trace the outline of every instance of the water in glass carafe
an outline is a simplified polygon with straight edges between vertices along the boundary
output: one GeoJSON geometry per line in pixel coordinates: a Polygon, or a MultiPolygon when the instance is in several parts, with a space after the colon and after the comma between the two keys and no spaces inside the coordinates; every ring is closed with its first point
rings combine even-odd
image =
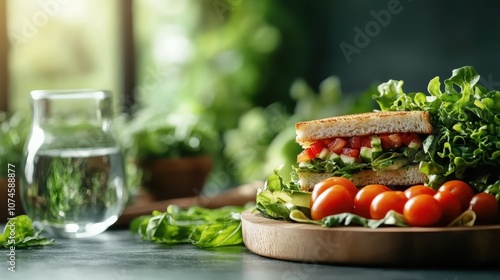
{"type": "Polygon", "coordinates": [[[36,226],[41,226],[48,232],[56,236],[74,238],[94,236],[104,231],[117,220],[122,211],[127,200],[124,165],[122,154],[112,132],[112,105],[110,93],[106,91],[94,90],[53,91],[38,90],[31,92],[32,118],[31,131],[25,147],[21,185],[21,196],[23,207],[36,226]]]}

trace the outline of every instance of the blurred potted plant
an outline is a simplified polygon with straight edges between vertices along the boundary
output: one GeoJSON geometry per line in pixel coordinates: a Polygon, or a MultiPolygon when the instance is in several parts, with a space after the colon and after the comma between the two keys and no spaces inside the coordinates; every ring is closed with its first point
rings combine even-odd
{"type": "MultiPolygon", "coordinates": [[[[4,112],[0,112],[0,191],[0,200],[2,205],[9,206],[9,197],[13,202],[14,208],[13,215],[20,215],[24,213],[20,199],[19,188],[19,184],[23,151],[24,144],[29,131],[29,124],[28,119],[19,114],[20,113],[9,116],[4,112]],[[14,192],[8,190],[12,182],[15,185],[14,192]]],[[[8,207],[3,207],[0,211],[0,218],[2,221],[11,216],[8,211],[8,207]]]]}
{"type": "Polygon", "coordinates": [[[200,194],[207,178],[212,170],[213,165],[212,156],[218,146],[218,135],[207,118],[193,114],[182,114],[178,113],[166,114],[162,111],[157,111],[150,108],[144,108],[135,113],[133,118],[127,122],[126,128],[122,131],[127,134],[121,136],[123,145],[128,155],[134,158],[137,166],[142,170],[142,185],[152,196],[156,200],[161,200],[182,197],[195,196],[200,194]]]}

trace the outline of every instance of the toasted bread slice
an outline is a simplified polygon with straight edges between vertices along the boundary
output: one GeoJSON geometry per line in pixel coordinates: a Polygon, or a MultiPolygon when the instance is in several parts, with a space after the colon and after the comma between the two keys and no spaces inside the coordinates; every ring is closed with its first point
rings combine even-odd
{"type": "MultiPolygon", "coordinates": [[[[418,165],[412,165],[406,167],[400,168],[396,170],[390,171],[377,172],[372,170],[364,170],[352,176],[353,177],[349,179],[354,182],[356,186],[360,187],[372,184],[380,184],[390,186],[407,186],[426,183],[427,176],[419,171],[418,165]]],[[[331,173],[298,172],[300,188],[305,191],[312,191],[317,183],[325,179],[333,176],[331,173]]]]}
{"type": "Polygon", "coordinates": [[[339,137],[361,136],[373,134],[392,133],[408,133],[412,132],[422,134],[428,134],[432,133],[433,128],[430,122],[430,116],[428,112],[422,111],[383,111],[379,112],[375,112],[346,115],[296,123],[296,142],[302,146],[306,147],[315,140],[339,137]]]}

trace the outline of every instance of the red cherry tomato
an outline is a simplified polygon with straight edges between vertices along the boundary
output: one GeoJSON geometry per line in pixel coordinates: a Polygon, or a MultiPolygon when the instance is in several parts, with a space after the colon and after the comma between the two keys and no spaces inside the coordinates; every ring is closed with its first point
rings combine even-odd
{"type": "Polygon", "coordinates": [[[358,136],[352,136],[354,137],[350,137],[348,141],[348,144],[350,148],[357,149],[359,150],[361,148],[362,138],[358,136]]]}
{"type": "Polygon", "coordinates": [[[434,195],[438,192],[437,191],[427,186],[423,185],[414,185],[404,191],[406,197],[409,199],[415,196],[421,194],[425,194],[434,195]]]}
{"type": "Polygon", "coordinates": [[[334,186],[335,185],[340,185],[345,187],[351,195],[353,200],[356,195],[358,191],[358,190],[355,184],[350,180],[346,178],[342,177],[330,177],[319,182],[315,185],[311,195],[311,203],[323,192],[330,187],[334,186]]]}
{"type": "Polygon", "coordinates": [[[428,194],[420,194],[409,199],[404,206],[404,216],[410,226],[426,227],[430,226],[434,226],[438,224],[441,219],[442,215],[442,209],[439,202],[432,196],[428,194]]]}
{"type": "Polygon", "coordinates": [[[444,190],[447,190],[457,197],[460,202],[461,206],[461,211],[464,211],[469,208],[469,205],[470,201],[474,195],[474,191],[466,182],[459,180],[453,180],[445,182],[443,185],[441,185],[437,192],[440,192],[444,190]]]}
{"type": "Polygon", "coordinates": [[[371,219],[381,219],[385,217],[388,211],[393,210],[403,215],[404,206],[408,199],[402,191],[389,191],[387,192],[383,192],[377,195],[373,200],[370,206],[370,215],[371,219]]]}
{"type": "Polygon", "coordinates": [[[308,156],[312,159],[316,158],[321,152],[325,147],[322,141],[317,141],[313,143],[312,143],[310,147],[307,149],[306,150],[308,154],[308,156]]]}
{"type": "Polygon", "coordinates": [[[335,138],[333,141],[328,144],[328,149],[332,152],[333,152],[337,154],[341,154],[342,150],[346,145],[347,144],[347,140],[343,139],[345,138],[335,138]]]}
{"type": "Polygon", "coordinates": [[[443,191],[435,193],[434,197],[439,203],[442,209],[442,216],[441,220],[439,224],[445,226],[449,224],[461,214],[461,207],[460,202],[457,197],[447,190],[443,190],[443,191]]]}
{"type": "Polygon", "coordinates": [[[412,142],[421,144],[421,142],[420,138],[417,133],[409,133],[407,134],[403,134],[402,137],[403,143],[407,146],[409,146],[412,142]]]}
{"type": "Polygon", "coordinates": [[[494,196],[488,193],[483,192],[475,195],[471,200],[469,209],[475,212],[476,216],[476,220],[475,224],[493,224],[497,222],[499,214],[499,207],[498,202],[494,196]]]}
{"type": "Polygon", "coordinates": [[[361,147],[369,147],[371,148],[372,146],[371,140],[372,142],[372,140],[370,136],[365,136],[363,137],[362,138],[361,143],[361,147]]]}
{"type": "Polygon", "coordinates": [[[362,217],[366,218],[370,218],[370,206],[373,199],[379,194],[386,191],[390,191],[389,187],[383,185],[374,184],[370,185],[367,185],[360,189],[354,199],[354,204],[353,213],[362,217]]]}
{"type": "Polygon", "coordinates": [[[400,148],[402,145],[402,141],[401,134],[395,133],[391,134],[383,134],[379,135],[380,139],[381,139],[382,147],[385,150],[391,150],[400,148]]]}
{"type": "Polygon", "coordinates": [[[339,185],[334,185],[327,189],[318,196],[314,201],[311,207],[311,218],[314,220],[320,220],[328,216],[348,212],[352,212],[353,206],[353,200],[351,195],[347,189],[343,186],[339,185]]]}
{"type": "Polygon", "coordinates": [[[360,150],[352,148],[343,148],[341,153],[344,155],[354,158],[358,159],[360,155],[360,150]]]}

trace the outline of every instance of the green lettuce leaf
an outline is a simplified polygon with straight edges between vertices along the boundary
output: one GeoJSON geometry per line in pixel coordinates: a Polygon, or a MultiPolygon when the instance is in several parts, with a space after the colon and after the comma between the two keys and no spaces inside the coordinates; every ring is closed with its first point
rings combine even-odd
{"type": "Polygon", "coordinates": [[[271,175],[266,179],[264,187],[258,190],[256,200],[256,205],[253,212],[260,212],[264,217],[272,219],[283,220],[290,220],[290,214],[292,211],[297,209],[302,211],[308,215],[310,214],[310,193],[301,191],[299,185],[293,180],[287,183],[286,184],[279,173],[282,166],[275,169],[272,175],[271,175]]]}
{"type": "Polygon", "coordinates": [[[434,133],[425,139],[423,145],[425,154],[419,155],[420,170],[429,176],[428,184],[432,187],[437,188],[445,181],[453,179],[460,179],[468,182],[479,191],[485,191],[493,194],[500,198],[500,175],[498,171],[500,164],[500,92],[495,90],[488,90],[483,86],[479,84],[480,77],[473,67],[465,66],[452,71],[452,76],[444,81],[444,89],[438,77],[433,78],[428,85],[428,95],[421,92],[411,93],[405,93],[402,88],[402,81],[389,80],[378,87],[378,91],[373,97],[382,110],[422,110],[430,112],[434,133]]]}
{"type": "Polygon", "coordinates": [[[194,206],[187,209],[183,209],[175,205],[169,205],[165,212],[155,211],[150,215],[145,215],[134,219],[130,224],[130,230],[135,234],[139,235],[141,239],[158,243],[171,245],[176,244],[190,243],[200,248],[217,247],[242,244],[241,222],[240,215],[248,207],[232,206],[228,206],[216,209],[209,209],[198,206],[194,206]]]}
{"type": "Polygon", "coordinates": [[[27,248],[31,247],[40,246],[50,245],[54,244],[54,240],[45,238],[41,236],[43,229],[35,231],[32,221],[27,215],[21,215],[13,218],[8,221],[4,229],[3,234],[0,234],[0,244],[5,248],[15,247],[16,249],[21,248],[27,248]]]}
{"type": "Polygon", "coordinates": [[[359,226],[372,228],[376,228],[384,226],[390,226],[407,227],[408,225],[403,215],[391,210],[387,213],[385,217],[379,220],[369,219],[362,217],[352,213],[342,213],[328,216],[319,221],[312,220],[300,211],[298,210],[293,210],[290,214],[290,219],[296,222],[301,223],[305,223],[321,225],[327,227],[352,226],[359,226]]]}

